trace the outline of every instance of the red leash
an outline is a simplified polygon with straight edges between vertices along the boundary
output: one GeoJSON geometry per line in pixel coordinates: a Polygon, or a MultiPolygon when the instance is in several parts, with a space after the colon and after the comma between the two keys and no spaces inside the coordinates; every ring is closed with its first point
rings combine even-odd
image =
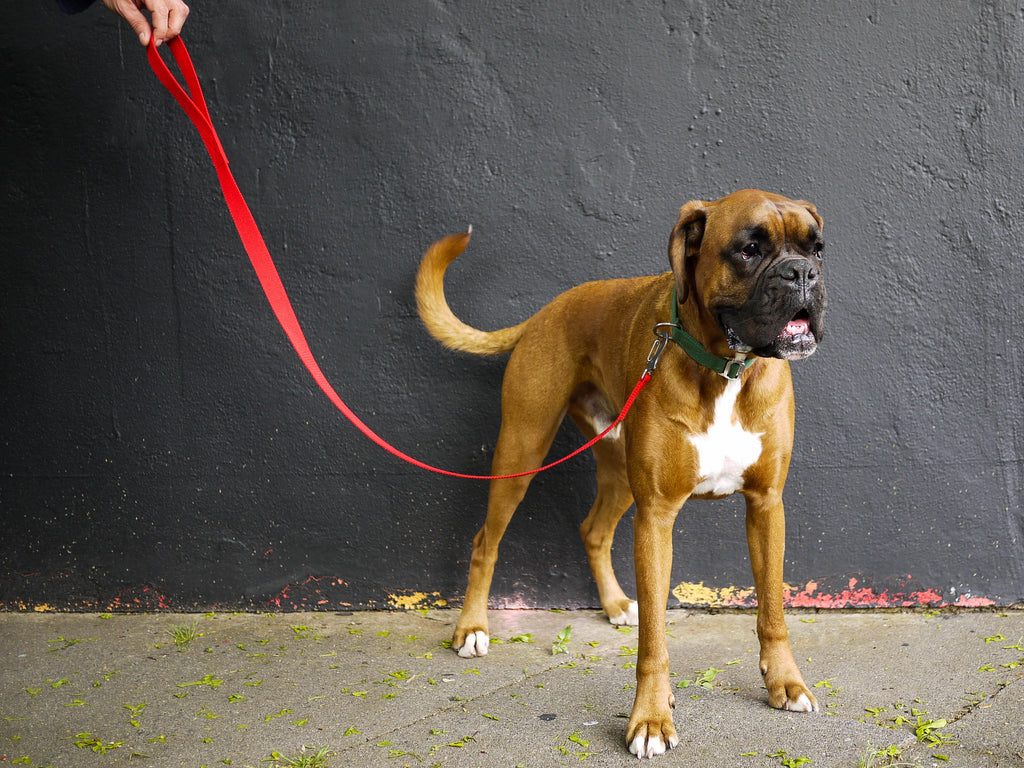
{"type": "Polygon", "coordinates": [[[651,377],[657,358],[652,348],[652,358],[626,402],[621,413],[611,425],[593,439],[563,458],[531,471],[499,476],[464,474],[437,468],[411,457],[391,445],[369,428],[344,402],[329,383],[312,354],[278,273],[255,221],[228,167],[228,160],[212,123],[197,75],[184,43],[179,36],[167,43],[188,86],[188,93],[175,79],[153,43],[148,48],[149,63],[160,80],[174,97],[197,128],[215,167],[225,200],[250,260],[273,311],[297,354],[320,388],[345,417],[366,436],[389,453],[415,466],[441,474],[460,478],[488,480],[516,478],[538,473],[570,459],[590,448],[624,420],[634,401],[651,377]]]}

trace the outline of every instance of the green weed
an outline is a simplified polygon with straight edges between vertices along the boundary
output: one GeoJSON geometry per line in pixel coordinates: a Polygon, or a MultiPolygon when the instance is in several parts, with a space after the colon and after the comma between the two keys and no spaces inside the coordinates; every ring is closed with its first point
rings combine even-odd
{"type": "Polygon", "coordinates": [[[272,763],[283,768],[327,768],[329,759],[337,754],[328,746],[317,748],[309,746],[304,746],[301,752],[291,757],[287,757],[276,751],[271,753],[271,757],[262,761],[272,763]]]}
{"type": "Polygon", "coordinates": [[[76,746],[83,749],[89,749],[100,754],[104,754],[108,751],[119,748],[124,745],[125,741],[111,742],[104,743],[101,739],[97,738],[90,732],[76,734],[75,739],[76,746]]]}
{"type": "Polygon", "coordinates": [[[185,651],[190,643],[198,637],[203,636],[198,631],[198,623],[194,621],[189,624],[177,625],[170,628],[167,633],[170,637],[179,651],[185,651]]]}
{"type": "Polygon", "coordinates": [[[869,745],[868,750],[860,758],[857,768],[922,768],[917,764],[898,761],[903,750],[896,745],[892,745],[879,749],[869,745]]]}
{"type": "Polygon", "coordinates": [[[559,632],[552,647],[552,654],[555,655],[563,653],[567,653],[569,640],[570,640],[572,631],[571,624],[559,632]]]}

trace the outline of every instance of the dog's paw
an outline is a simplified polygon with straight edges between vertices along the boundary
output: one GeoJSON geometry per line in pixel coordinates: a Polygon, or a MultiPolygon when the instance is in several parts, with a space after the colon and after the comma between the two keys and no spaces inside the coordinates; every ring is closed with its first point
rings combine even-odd
{"type": "Polygon", "coordinates": [[[643,686],[638,679],[638,693],[628,725],[626,740],[629,751],[639,759],[655,757],[678,745],[679,739],[672,720],[672,711],[675,706],[675,698],[667,688],[667,676],[663,681],[666,686],[652,689],[650,685],[643,686]],[[644,689],[648,689],[648,694],[644,694],[644,689]]]}
{"type": "Polygon", "coordinates": [[[820,709],[816,699],[799,677],[795,680],[769,680],[766,675],[766,687],[769,693],[769,705],[774,708],[794,712],[815,712],[820,709]]]}
{"type": "Polygon", "coordinates": [[[489,637],[486,632],[478,630],[467,634],[465,639],[461,645],[457,647],[453,644],[459,656],[465,658],[481,657],[487,655],[489,647],[489,637]]]}
{"type": "Polygon", "coordinates": [[[810,694],[804,693],[800,693],[795,700],[787,698],[782,708],[788,711],[801,712],[807,712],[818,711],[819,708],[817,703],[810,694]]]}
{"type": "Polygon", "coordinates": [[[615,626],[638,626],[638,605],[636,600],[628,601],[628,605],[618,613],[609,613],[609,619],[610,623],[615,626]]]}
{"type": "Polygon", "coordinates": [[[772,654],[763,649],[760,668],[768,694],[768,703],[772,708],[795,712],[815,712],[820,709],[817,700],[807,687],[789,649],[786,647],[772,654]]]}
{"type": "Polygon", "coordinates": [[[670,721],[666,723],[649,723],[639,726],[633,738],[628,741],[628,747],[631,754],[636,755],[638,759],[651,758],[665,753],[668,749],[672,749],[678,744],[679,740],[670,721]]]}

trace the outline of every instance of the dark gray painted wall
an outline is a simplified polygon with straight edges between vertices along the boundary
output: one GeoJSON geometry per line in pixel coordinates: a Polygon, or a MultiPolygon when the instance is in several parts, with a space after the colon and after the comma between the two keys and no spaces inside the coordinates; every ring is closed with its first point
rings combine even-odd
{"type": "MultiPolygon", "coordinates": [[[[1011,2],[737,2],[591,3],[369,2],[195,2],[185,34],[226,149],[323,368],[353,408],[400,448],[451,469],[485,473],[496,432],[502,363],[448,354],[425,335],[415,314],[411,285],[419,256],[432,239],[474,224],[474,243],[450,275],[450,300],[466,321],[491,328],[521,320],[562,290],[585,280],[659,272],[679,204],[753,185],[816,202],[827,223],[831,332],[817,356],[795,366],[799,431],[789,484],[787,574],[797,604],[1010,603],[1024,599],[1022,367],[1022,117],[1024,10],[1011,2]]],[[[381,606],[415,593],[456,602],[463,591],[470,540],[482,519],[486,485],[432,476],[395,461],[358,435],[315,388],[274,323],[223,206],[208,159],[190,124],[154,78],[126,25],[101,8],[67,18],[48,2],[21,2],[0,8],[4,212],[0,224],[2,462],[0,606],[381,606]]],[[[594,493],[589,457],[538,478],[505,539],[494,589],[495,604],[596,605],[577,529],[594,493]]],[[[685,600],[701,582],[720,601],[739,605],[750,582],[739,502],[693,503],[679,518],[674,576],[685,600]]],[[[628,521],[615,549],[624,583],[632,583],[628,521]]],[[[561,454],[579,443],[567,427],[554,446],[561,454]]]]}

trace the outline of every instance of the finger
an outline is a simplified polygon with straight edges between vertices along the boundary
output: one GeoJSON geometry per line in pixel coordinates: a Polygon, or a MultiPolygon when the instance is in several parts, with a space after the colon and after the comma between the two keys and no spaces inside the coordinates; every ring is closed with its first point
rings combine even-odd
{"type": "Polygon", "coordinates": [[[104,0],[104,4],[113,11],[124,18],[138,37],[140,43],[144,46],[148,46],[152,31],[149,23],[145,16],[132,0],[104,0]]]}
{"type": "Polygon", "coordinates": [[[169,16],[170,10],[168,4],[165,0],[144,0],[145,7],[150,11],[153,34],[157,47],[169,38],[168,30],[169,28],[169,16]]]}
{"type": "Polygon", "coordinates": [[[179,35],[190,10],[187,4],[181,0],[139,0],[150,11],[152,18],[153,35],[158,45],[179,35]]]}
{"type": "Polygon", "coordinates": [[[188,6],[183,2],[177,0],[170,6],[168,17],[168,39],[176,36],[180,34],[183,26],[190,10],[188,6]]]}
{"type": "Polygon", "coordinates": [[[125,11],[124,18],[138,37],[140,42],[144,46],[148,46],[152,31],[149,23],[143,14],[133,7],[125,11]]]}

